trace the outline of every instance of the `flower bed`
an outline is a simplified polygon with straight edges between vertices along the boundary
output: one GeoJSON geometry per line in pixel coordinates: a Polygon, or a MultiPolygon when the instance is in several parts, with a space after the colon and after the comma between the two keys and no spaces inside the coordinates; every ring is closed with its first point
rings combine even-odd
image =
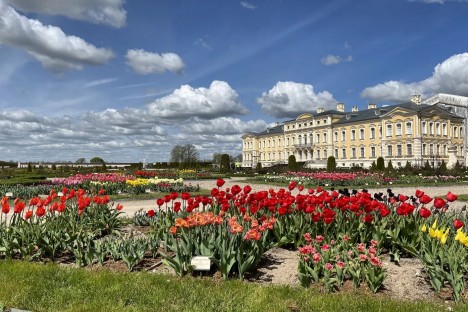
{"type": "Polygon", "coordinates": [[[298,250],[298,270],[301,283],[306,286],[317,282],[330,291],[339,290],[347,280],[358,288],[365,282],[374,293],[380,289],[387,273],[381,264],[381,254],[387,254],[397,263],[402,255],[420,258],[430,281],[436,293],[448,284],[455,301],[460,301],[466,284],[468,235],[464,229],[467,218],[465,211],[450,211],[448,204],[458,198],[450,192],[443,198],[432,198],[420,190],[410,196],[392,193],[371,195],[367,192],[328,191],[318,187],[308,189],[292,181],[286,189],[252,192],[251,186],[223,188],[224,180],[218,179],[216,187],[212,189],[211,196],[192,196],[185,192],[172,192],[156,200],[155,209],[138,214],[139,224],[149,224],[148,236],[120,239],[111,233],[119,230],[118,210],[113,209],[103,191],[99,195],[89,196],[83,191],[64,191],[64,196],[58,196],[53,192],[45,199],[34,199],[30,202],[2,200],[2,219],[0,227],[0,252],[5,258],[18,257],[29,259],[54,258],[58,255],[70,254],[79,265],[112,260],[121,261],[131,270],[145,257],[161,257],[164,264],[180,275],[192,274],[194,270],[192,260],[197,256],[207,257],[211,263],[209,274],[219,271],[224,278],[244,278],[255,270],[264,253],[273,246],[298,250]]]}

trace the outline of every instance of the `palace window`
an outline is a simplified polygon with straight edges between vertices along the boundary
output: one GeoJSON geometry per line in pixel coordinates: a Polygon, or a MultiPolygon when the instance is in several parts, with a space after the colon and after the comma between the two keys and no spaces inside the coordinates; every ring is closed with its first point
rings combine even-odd
{"type": "Polygon", "coordinates": [[[352,148],[352,158],[356,158],[356,148],[352,148]]]}
{"type": "Polygon", "coordinates": [[[442,126],[443,134],[445,136],[447,136],[447,124],[444,123],[442,126]]]}
{"type": "Polygon", "coordinates": [[[324,150],[323,153],[323,157],[325,158],[329,157],[327,155],[327,150],[324,150]]]}
{"type": "Polygon", "coordinates": [[[456,127],[453,128],[453,133],[455,138],[458,138],[458,128],[456,127]]]}
{"type": "Polygon", "coordinates": [[[338,132],[334,132],[334,141],[337,142],[338,142],[338,132]]]}
{"type": "Polygon", "coordinates": [[[371,128],[370,131],[370,139],[375,139],[375,128],[371,128]]]}
{"type": "Polygon", "coordinates": [[[434,125],[431,121],[431,123],[429,123],[429,133],[430,135],[434,135],[434,125]]]}
{"type": "Polygon", "coordinates": [[[320,143],[320,134],[316,134],[316,142],[319,143],[320,143]]]}
{"type": "Polygon", "coordinates": [[[360,131],[360,140],[364,140],[364,129],[361,128],[360,131]]]}
{"type": "Polygon", "coordinates": [[[342,158],[345,159],[346,157],[346,149],[343,148],[342,151],[342,158]]]}
{"type": "Polygon", "coordinates": [[[325,133],[323,133],[323,143],[327,143],[327,134],[325,133]]]}
{"type": "Polygon", "coordinates": [[[430,144],[429,147],[429,153],[430,155],[434,155],[434,148],[433,144],[430,144]]]}
{"type": "Polygon", "coordinates": [[[397,136],[401,136],[402,134],[402,126],[399,122],[399,124],[396,124],[396,134],[397,136]]]}
{"type": "Polygon", "coordinates": [[[436,134],[440,136],[441,134],[440,124],[438,123],[437,122],[435,126],[436,128],[436,134]]]}
{"type": "Polygon", "coordinates": [[[356,132],[357,131],[353,130],[351,132],[351,139],[353,142],[356,138],[356,132]]]}
{"type": "Polygon", "coordinates": [[[387,130],[386,135],[387,137],[391,137],[392,135],[392,125],[387,125],[387,130]]]}
{"type": "Polygon", "coordinates": [[[397,147],[397,156],[402,156],[402,145],[398,144],[397,147]]]}
{"type": "Polygon", "coordinates": [[[406,134],[408,135],[412,135],[412,124],[411,122],[407,122],[406,125],[406,134]]]}
{"type": "Polygon", "coordinates": [[[412,156],[413,152],[412,154],[412,144],[407,144],[406,146],[407,154],[408,156],[412,156]]]}
{"type": "Polygon", "coordinates": [[[346,131],[342,131],[342,141],[346,141],[346,131]]]}
{"type": "Polygon", "coordinates": [[[392,145],[388,145],[387,148],[387,154],[388,156],[392,156],[393,152],[392,154],[392,145]]]}
{"type": "Polygon", "coordinates": [[[371,148],[371,157],[376,157],[376,149],[373,145],[371,148]]]}
{"type": "Polygon", "coordinates": [[[422,122],[422,134],[427,134],[427,124],[426,122],[422,122]]]}
{"type": "Polygon", "coordinates": [[[334,150],[335,156],[335,158],[338,159],[338,149],[336,149],[334,150]]]}
{"type": "Polygon", "coordinates": [[[422,154],[425,155],[426,155],[426,144],[423,144],[422,147],[422,154]]]}
{"type": "Polygon", "coordinates": [[[363,158],[365,157],[365,149],[366,148],[362,147],[360,149],[360,157],[363,158]]]}

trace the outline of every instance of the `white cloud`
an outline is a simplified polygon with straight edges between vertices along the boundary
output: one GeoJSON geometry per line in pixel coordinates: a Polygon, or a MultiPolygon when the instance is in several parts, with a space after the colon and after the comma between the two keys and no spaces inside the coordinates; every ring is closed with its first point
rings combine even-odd
{"type": "Polygon", "coordinates": [[[128,65],[130,65],[134,71],[140,74],[161,73],[165,71],[171,71],[177,73],[181,73],[184,68],[184,64],[181,58],[177,54],[173,53],[163,53],[161,54],[149,52],[139,49],[129,49],[126,56],[128,65]]]}
{"type": "Polygon", "coordinates": [[[279,118],[293,118],[304,112],[311,112],[315,110],[319,107],[328,108],[332,108],[337,102],[333,97],[333,95],[327,91],[323,91],[316,94],[312,85],[288,81],[286,82],[277,82],[273,88],[267,92],[262,93],[262,96],[257,99],[257,103],[261,105],[263,111],[272,116],[279,118]]]}
{"type": "Polygon", "coordinates": [[[56,71],[62,71],[68,69],[80,69],[85,65],[101,65],[106,63],[114,56],[111,50],[102,48],[98,48],[78,37],[66,35],[60,28],[53,26],[46,26],[36,20],[30,19],[17,13],[14,9],[10,7],[0,0],[0,44],[5,44],[20,48],[25,50],[39,61],[46,68],[56,71]]]}
{"type": "Polygon", "coordinates": [[[233,115],[247,114],[247,109],[240,103],[237,92],[231,88],[228,83],[221,81],[213,81],[209,88],[194,88],[188,85],[184,85],[177,89],[172,93],[156,100],[148,105],[147,109],[149,115],[162,118],[171,119],[184,119],[193,116],[205,119],[233,115]]]}
{"type": "Polygon", "coordinates": [[[463,53],[452,56],[435,67],[432,76],[418,82],[406,83],[398,81],[389,81],[370,87],[366,88],[362,91],[361,96],[370,100],[377,101],[396,101],[394,102],[408,101],[413,94],[421,94],[424,98],[436,93],[450,93],[464,96],[468,96],[468,83],[466,74],[468,71],[468,53],[463,53]]]}
{"type": "Polygon", "coordinates": [[[242,7],[246,8],[247,9],[254,10],[258,7],[253,4],[246,1],[241,1],[240,3],[242,7]]]}
{"type": "Polygon", "coordinates": [[[91,81],[85,84],[84,86],[87,87],[91,87],[100,86],[105,84],[109,84],[114,82],[117,81],[117,78],[105,78],[103,79],[91,81]]]}
{"type": "Polygon", "coordinates": [[[19,10],[26,12],[35,12],[50,15],[62,15],[74,19],[87,21],[99,24],[105,24],[119,28],[125,26],[126,20],[126,12],[123,8],[124,0],[75,0],[71,1],[57,0],[42,0],[38,1],[24,0],[7,0],[12,6],[19,10]]]}
{"type": "Polygon", "coordinates": [[[341,57],[336,55],[332,55],[330,54],[321,59],[321,62],[325,65],[335,65],[340,63],[344,61],[348,62],[352,62],[353,61],[353,57],[351,55],[344,59],[341,57]]]}

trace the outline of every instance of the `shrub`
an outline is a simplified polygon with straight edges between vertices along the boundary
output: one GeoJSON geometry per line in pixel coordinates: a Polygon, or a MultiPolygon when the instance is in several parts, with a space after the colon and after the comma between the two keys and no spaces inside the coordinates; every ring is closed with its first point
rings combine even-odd
{"type": "Polygon", "coordinates": [[[376,169],[379,171],[384,171],[385,169],[385,164],[384,159],[383,157],[379,157],[377,158],[377,162],[376,169]]]}
{"type": "Polygon", "coordinates": [[[220,171],[224,173],[229,172],[231,171],[230,164],[230,158],[228,154],[223,154],[221,155],[220,166],[220,171]]]}
{"type": "Polygon", "coordinates": [[[393,165],[391,159],[388,163],[387,168],[388,171],[393,171],[394,170],[393,165]]]}
{"type": "Polygon", "coordinates": [[[332,172],[336,170],[336,160],[334,156],[330,156],[329,158],[328,156],[327,163],[327,171],[332,172]]]}
{"type": "Polygon", "coordinates": [[[294,155],[290,155],[288,159],[288,169],[292,171],[296,171],[298,167],[295,156],[294,155]]]}

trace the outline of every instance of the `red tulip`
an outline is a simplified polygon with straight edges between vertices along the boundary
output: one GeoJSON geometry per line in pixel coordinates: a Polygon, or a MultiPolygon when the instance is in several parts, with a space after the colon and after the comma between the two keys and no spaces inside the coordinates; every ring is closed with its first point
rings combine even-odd
{"type": "Polygon", "coordinates": [[[2,211],[4,214],[8,214],[10,210],[10,207],[8,203],[4,203],[3,205],[2,203],[2,211]]]}
{"type": "Polygon", "coordinates": [[[297,183],[298,182],[292,181],[291,181],[288,187],[289,190],[291,191],[296,187],[297,183]]]}
{"type": "Polygon", "coordinates": [[[216,184],[218,188],[222,187],[225,183],[225,181],[223,179],[219,178],[218,180],[217,178],[216,184]]]}
{"type": "Polygon", "coordinates": [[[417,198],[418,198],[422,197],[425,193],[422,191],[418,190],[417,189],[415,194],[417,198]]]}
{"type": "Polygon", "coordinates": [[[454,194],[449,191],[446,196],[446,199],[450,202],[452,202],[458,199],[458,196],[454,194]]]}
{"type": "Polygon", "coordinates": [[[33,213],[33,212],[32,210],[28,210],[25,214],[25,219],[30,219],[32,217],[33,213]]]}
{"type": "Polygon", "coordinates": [[[165,202],[163,198],[158,198],[156,201],[157,204],[160,208],[164,203],[165,202]]]}
{"type": "Polygon", "coordinates": [[[457,229],[458,229],[464,226],[465,225],[464,222],[461,221],[457,219],[456,218],[453,222],[453,224],[456,230],[457,229]]]}
{"type": "Polygon", "coordinates": [[[246,193],[246,195],[250,193],[252,189],[251,186],[247,185],[245,187],[244,185],[243,191],[245,195],[246,193]]]}
{"type": "Polygon", "coordinates": [[[402,202],[406,201],[408,198],[408,196],[400,194],[398,196],[399,201],[402,202]]]}
{"type": "Polygon", "coordinates": [[[425,204],[427,204],[432,201],[432,198],[431,197],[427,195],[424,195],[419,198],[420,203],[425,204]]]}
{"type": "Polygon", "coordinates": [[[423,218],[428,218],[431,214],[430,210],[426,209],[427,208],[422,207],[419,212],[419,215],[423,218]]]}
{"type": "Polygon", "coordinates": [[[442,208],[446,205],[446,201],[441,198],[435,198],[434,201],[434,207],[438,208],[438,209],[442,208]]]}
{"type": "Polygon", "coordinates": [[[173,208],[174,212],[178,213],[180,211],[181,207],[181,202],[176,202],[175,201],[174,206],[173,208]]]}
{"type": "Polygon", "coordinates": [[[46,212],[45,208],[41,206],[42,207],[37,208],[36,210],[36,214],[39,218],[40,217],[44,216],[46,212]]]}
{"type": "Polygon", "coordinates": [[[121,211],[123,209],[123,205],[120,203],[116,206],[116,210],[121,211]]]}
{"type": "Polygon", "coordinates": [[[303,185],[299,185],[298,187],[298,191],[300,192],[304,190],[304,186],[303,185]]]}
{"type": "Polygon", "coordinates": [[[152,217],[155,215],[155,211],[154,210],[151,210],[147,211],[147,216],[151,218],[152,217]]]}

